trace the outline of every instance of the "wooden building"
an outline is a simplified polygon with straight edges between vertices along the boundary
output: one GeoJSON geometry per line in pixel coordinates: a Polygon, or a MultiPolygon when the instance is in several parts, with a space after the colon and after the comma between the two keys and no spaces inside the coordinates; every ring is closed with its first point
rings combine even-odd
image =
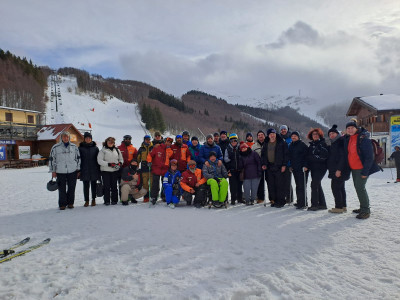
{"type": "Polygon", "coordinates": [[[355,97],[352,102],[347,112],[347,116],[351,116],[356,117],[358,125],[363,127],[371,133],[371,137],[377,140],[383,148],[385,152],[385,160],[383,165],[387,165],[388,161],[387,161],[394,149],[396,145],[400,146],[400,95],[383,95],[364,97],[355,97]]]}

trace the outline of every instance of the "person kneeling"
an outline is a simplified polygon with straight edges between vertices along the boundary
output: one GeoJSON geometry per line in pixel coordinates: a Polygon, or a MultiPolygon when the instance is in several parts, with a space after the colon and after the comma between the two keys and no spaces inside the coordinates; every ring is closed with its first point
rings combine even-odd
{"type": "Polygon", "coordinates": [[[183,191],[182,198],[187,202],[187,206],[192,204],[192,197],[194,194],[194,207],[199,208],[204,204],[206,196],[206,180],[203,176],[201,170],[196,168],[196,163],[194,160],[190,160],[188,164],[189,169],[182,173],[182,178],[180,184],[183,191]]]}
{"type": "Polygon", "coordinates": [[[228,190],[228,181],[225,179],[229,176],[225,167],[222,163],[218,163],[215,151],[210,151],[209,157],[208,164],[204,164],[202,171],[204,176],[207,181],[207,185],[211,186],[212,201],[216,204],[222,203],[226,201],[228,190]]]}
{"type": "Polygon", "coordinates": [[[175,208],[175,205],[179,204],[179,199],[181,195],[181,189],[179,184],[181,175],[180,171],[177,170],[177,165],[178,163],[176,159],[172,159],[170,162],[170,167],[168,171],[164,176],[163,181],[163,186],[167,205],[171,208],[175,208]]]}
{"type": "Polygon", "coordinates": [[[121,201],[123,205],[128,205],[130,196],[132,203],[137,203],[136,199],[142,197],[146,195],[147,191],[146,189],[142,188],[142,184],[141,175],[137,169],[138,165],[137,161],[132,160],[129,166],[123,168],[121,178],[121,201]]]}

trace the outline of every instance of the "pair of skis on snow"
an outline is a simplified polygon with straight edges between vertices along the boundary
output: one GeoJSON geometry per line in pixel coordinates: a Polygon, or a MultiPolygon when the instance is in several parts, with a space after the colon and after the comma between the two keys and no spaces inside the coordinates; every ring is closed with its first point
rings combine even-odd
{"type": "Polygon", "coordinates": [[[26,244],[30,241],[30,237],[28,237],[11,246],[3,250],[0,250],[0,263],[2,263],[6,261],[8,261],[16,257],[23,255],[43,246],[49,243],[50,242],[50,238],[44,240],[40,242],[25,249],[16,252],[15,249],[16,249],[26,244]]]}

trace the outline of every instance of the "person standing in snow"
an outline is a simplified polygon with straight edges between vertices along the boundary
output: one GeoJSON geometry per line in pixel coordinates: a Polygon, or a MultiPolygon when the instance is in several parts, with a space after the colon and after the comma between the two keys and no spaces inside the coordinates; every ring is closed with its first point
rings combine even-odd
{"type": "MultiPolygon", "coordinates": [[[[257,203],[263,203],[265,200],[265,187],[266,175],[266,171],[262,169],[261,177],[260,180],[257,193],[257,203]]],[[[254,152],[255,152],[261,157],[262,148],[263,148],[265,140],[265,134],[261,129],[257,134],[257,139],[253,146],[251,147],[254,152]]]]}
{"type": "Polygon", "coordinates": [[[212,200],[215,204],[224,203],[226,199],[228,192],[228,181],[225,179],[228,177],[228,173],[224,165],[219,163],[218,164],[217,155],[213,150],[209,154],[208,164],[204,164],[202,171],[203,175],[207,180],[207,185],[211,187],[212,200]]]}
{"type": "Polygon", "coordinates": [[[116,205],[118,201],[118,182],[120,175],[119,171],[122,166],[124,162],[122,154],[119,149],[115,145],[115,138],[109,136],[103,143],[103,148],[99,152],[97,159],[98,163],[100,166],[101,173],[103,185],[104,197],[103,195],[105,205],[116,205]]]}
{"type": "Polygon", "coordinates": [[[145,135],[142,143],[138,151],[137,157],[137,161],[140,165],[140,169],[142,178],[142,183],[143,187],[147,192],[147,193],[144,197],[143,203],[144,202],[149,202],[149,182],[151,187],[152,183],[152,177],[150,172],[150,168],[147,162],[147,158],[149,154],[153,148],[153,145],[151,141],[151,136],[149,135],[145,135]]]}
{"type": "Polygon", "coordinates": [[[191,158],[189,149],[187,145],[183,144],[181,135],[177,135],[175,139],[175,143],[168,149],[167,150],[167,156],[170,160],[174,159],[177,160],[178,164],[178,169],[181,173],[187,169],[187,164],[190,159],[191,158]]]}
{"type": "Polygon", "coordinates": [[[307,208],[307,201],[306,188],[308,177],[308,172],[303,169],[307,166],[306,162],[308,151],[308,147],[300,138],[299,132],[295,131],[291,135],[291,139],[292,141],[289,146],[289,151],[290,167],[295,181],[296,187],[296,192],[297,202],[295,205],[297,209],[303,209],[307,208]]]}
{"type": "Polygon", "coordinates": [[[251,148],[254,144],[253,136],[251,132],[248,132],[246,135],[246,144],[251,148]]]}
{"type": "Polygon", "coordinates": [[[324,210],[327,209],[325,198],[321,183],[327,171],[328,148],[325,142],[323,131],[319,128],[315,128],[310,131],[307,136],[309,140],[311,140],[308,150],[307,157],[307,166],[305,169],[307,172],[308,168],[311,172],[311,176],[312,180],[311,185],[311,207],[307,208],[310,211],[324,210]]]}
{"type": "Polygon", "coordinates": [[[238,203],[242,203],[243,192],[242,191],[243,179],[241,175],[243,170],[243,161],[241,155],[239,154],[240,150],[239,148],[238,137],[236,133],[232,133],[229,135],[230,145],[226,148],[224,157],[226,169],[227,169],[229,178],[229,184],[231,201],[231,205],[235,205],[237,200],[238,203]]]}
{"type": "Polygon", "coordinates": [[[191,145],[190,136],[189,132],[185,130],[185,131],[182,132],[182,143],[188,146],[189,148],[191,145]]]}
{"type": "Polygon", "coordinates": [[[131,135],[125,135],[123,138],[123,140],[118,148],[121,153],[123,157],[124,163],[122,167],[126,167],[130,165],[128,164],[134,159],[136,159],[138,152],[137,150],[131,143],[132,138],[131,135]]]}
{"type": "Polygon", "coordinates": [[[370,135],[368,131],[362,127],[358,128],[355,121],[351,121],[346,124],[346,134],[344,137],[344,147],[346,162],[351,170],[354,186],[355,187],[360,204],[360,208],[352,211],[357,214],[356,218],[361,219],[366,219],[370,217],[369,197],[365,187],[369,176],[370,175],[379,171],[380,167],[375,163],[372,143],[369,137],[370,135]]]}
{"type": "Polygon", "coordinates": [[[221,149],[220,146],[216,145],[214,141],[213,137],[210,133],[206,138],[206,142],[204,144],[200,149],[199,155],[199,159],[200,163],[199,168],[201,168],[202,169],[204,164],[209,164],[208,160],[210,152],[215,152],[217,156],[219,166],[224,163],[222,162],[223,158],[223,154],[221,149]]]}
{"type": "Polygon", "coordinates": [[[215,132],[213,136],[214,136],[214,141],[218,146],[220,138],[220,134],[217,132],[215,132]]]}
{"type": "Polygon", "coordinates": [[[261,166],[261,158],[256,152],[252,151],[250,147],[245,143],[240,143],[240,155],[243,161],[243,178],[244,196],[246,205],[253,205],[255,200],[256,200],[258,187],[262,171],[261,166]]]}
{"type": "Polygon", "coordinates": [[[272,207],[281,208],[286,204],[284,196],[283,185],[283,174],[286,170],[288,155],[288,147],[286,143],[280,136],[276,134],[276,129],[270,128],[267,132],[267,136],[264,147],[263,146],[261,156],[262,166],[263,170],[266,170],[269,199],[272,207]]]}
{"type": "MultiPolygon", "coordinates": [[[[220,133],[220,137],[219,141],[217,145],[218,146],[220,147],[221,151],[223,157],[221,159],[222,163],[226,163],[224,161],[224,157],[226,150],[230,143],[229,138],[228,140],[228,135],[227,131],[223,130],[220,133]]],[[[218,160],[221,158],[217,157],[218,160]]],[[[217,150],[217,155],[219,154],[217,150]]],[[[213,149],[212,151],[214,151],[213,149]]],[[[207,161],[207,158],[206,159],[207,161]]]]}
{"type": "Polygon", "coordinates": [[[58,201],[60,210],[65,210],[66,206],[71,209],[74,208],[75,190],[77,179],[79,175],[81,163],[80,155],[78,147],[74,144],[70,142],[70,134],[67,130],[61,133],[61,141],[53,146],[50,152],[49,163],[49,168],[53,178],[57,178],[59,200],[58,201]]]}
{"type": "Polygon", "coordinates": [[[94,141],[92,141],[92,135],[88,132],[84,132],[84,141],[80,144],[79,149],[81,160],[81,170],[80,179],[83,183],[84,199],[84,207],[89,207],[89,189],[91,189],[91,193],[92,197],[91,206],[95,206],[96,204],[95,197],[96,199],[96,190],[97,182],[100,178],[100,167],[97,161],[99,150],[94,141]]]}
{"type": "Polygon", "coordinates": [[[400,182],[400,148],[399,146],[395,146],[395,150],[391,155],[389,159],[390,161],[394,160],[397,171],[397,177],[396,182],[400,182]]]}
{"type": "Polygon", "coordinates": [[[331,189],[334,197],[335,203],[335,207],[329,210],[330,213],[340,213],[347,212],[347,205],[346,198],[345,183],[350,177],[350,170],[346,164],[345,160],[344,147],[343,137],[339,133],[337,129],[337,125],[333,125],[331,129],[329,129],[328,134],[331,143],[328,149],[329,153],[327,161],[328,172],[328,176],[331,180],[331,189]]]}
{"type": "MultiPolygon", "coordinates": [[[[291,183],[292,172],[291,174],[290,170],[290,166],[289,164],[288,166],[283,174],[283,180],[284,180],[283,184],[284,196],[287,204],[288,203],[292,203],[293,201],[293,191],[291,183]]],[[[280,135],[285,142],[286,142],[288,146],[291,142],[291,133],[289,130],[287,125],[283,125],[281,126],[280,127],[280,135]]],[[[290,165],[290,160],[288,158],[289,163],[290,165]]]]}
{"type": "Polygon", "coordinates": [[[163,182],[163,188],[165,193],[166,201],[167,205],[171,208],[175,208],[175,207],[179,202],[181,194],[181,189],[180,184],[181,174],[179,170],[177,170],[178,166],[178,162],[176,159],[172,159],[171,161],[170,159],[170,166],[168,172],[164,175],[163,182]]]}
{"type": "Polygon", "coordinates": [[[191,139],[191,146],[189,146],[189,150],[191,155],[191,159],[195,161],[196,163],[196,167],[198,167],[201,165],[200,156],[200,150],[201,146],[197,137],[195,136],[194,135],[191,139]]]}

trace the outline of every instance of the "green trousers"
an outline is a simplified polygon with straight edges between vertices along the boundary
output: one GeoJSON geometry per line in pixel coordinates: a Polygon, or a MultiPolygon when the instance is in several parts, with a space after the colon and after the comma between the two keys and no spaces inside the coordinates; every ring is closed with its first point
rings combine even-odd
{"type": "Polygon", "coordinates": [[[228,192],[228,182],[225,178],[221,178],[219,184],[216,180],[212,178],[207,180],[207,185],[209,185],[211,189],[212,196],[212,200],[215,201],[224,202],[226,199],[228,192]]]}
{"type": "Polygon", "coordinates": [[[368,194],[365,187],[368,177],[366,178],[362,178],[361,175],[361,171],[363,170],[359,169],[361,170],[352,170],[352,176],[354,185],[360,204],[360,212],[363,213],[370,213],[369,199],[368,194]]]}

